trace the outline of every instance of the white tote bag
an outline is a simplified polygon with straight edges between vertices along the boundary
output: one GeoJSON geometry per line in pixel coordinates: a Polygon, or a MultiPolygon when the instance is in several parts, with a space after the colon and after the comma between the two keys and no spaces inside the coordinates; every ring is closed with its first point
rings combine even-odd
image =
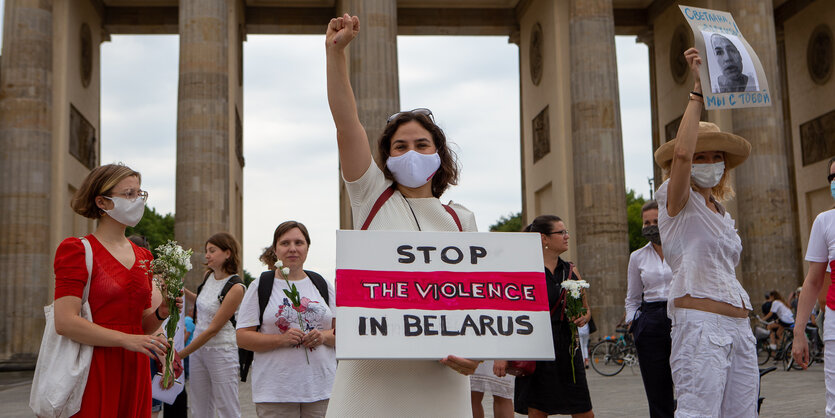
{"type": "MultiPolygon", "coordinates": [[[[54,321],[54,303],[44,307],[46,321],[28,404],[38,417],[69,417],[80,411],[82,398],[86,385],[93,352],[93,346],[81,344],[67,337],[57,334],[54,321]]],[[[85,257],[88,274],[88,279],[84,289],[80,314],[83,319],[93,322],[88,298],[92,273],[92,250],[89,243],[85,238],[81,238],[85,251],[85,257]]]]}

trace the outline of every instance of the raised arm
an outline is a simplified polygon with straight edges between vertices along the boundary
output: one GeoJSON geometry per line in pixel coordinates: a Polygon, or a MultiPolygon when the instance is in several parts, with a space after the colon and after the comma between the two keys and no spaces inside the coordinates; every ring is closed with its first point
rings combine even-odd
{"type": "MultiPolygon", "coordinates": [[[[689,101],[680,123],[676,138],[676,144],[670,170],[670,177],[668,187],[667,211],[670,216],[675,216],[683,209],[687,202],[690,194],[690,178],[692,162],[696,147],[699,122],[704,102],[697,96],[699,100],[693,99],[689,101]]],[[[698,51],[694,48],[689,48],[684,54],[688,64],[695,79],[693,91],[701,95],[702,91],[699,74],[699,66],[703,63],[698,51]]]]}
{"type": "Polygon", "coordinates": [[[360,29],[360,23],[357,16],[349,16],[347,13],[341,17],[332,19],[328,25],[326,35],[327,91],[329,105],[337,132],[337,139],[341,168],[345,180],[354,181],[360,178],[368,168],[373,160],[366,131],[360,123],[357,107],[348,74],[345,49],[358,34],[360,29]]]}

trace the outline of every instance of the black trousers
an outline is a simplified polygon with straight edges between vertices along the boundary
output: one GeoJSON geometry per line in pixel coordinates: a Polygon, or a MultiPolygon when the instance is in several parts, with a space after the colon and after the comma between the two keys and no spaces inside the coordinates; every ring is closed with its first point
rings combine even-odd
{"type": "Polygon", "coordinates": [[[647,397],[651,417],[673,417],[675,408],[673,384],[670,365],[671,341],[671,321],[667,316],[667,302],[644,302],[641,306],[641,313],[632,328],[638,355],[641,373],[647,397]]]}

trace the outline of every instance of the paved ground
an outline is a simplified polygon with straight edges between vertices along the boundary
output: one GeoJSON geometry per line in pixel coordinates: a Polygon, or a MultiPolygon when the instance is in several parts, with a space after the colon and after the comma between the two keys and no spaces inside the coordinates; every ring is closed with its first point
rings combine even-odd
{"type": "MultiPolygon", "coordinates": [[[[766,399],[763,405],[761,417],[824,417],[825,401],[824,397],[823,364],[816,364],[806,371],[789,371],[777,370],[763,377],[761,392],[766,399]]],[[[599,417],[640,417],[647,416],[647,407],[639,370],[627,368],[615,377],[602,377],[590,369],[588,376],[595,415],[599,417]]],[[[31,417],[32,413],[28,406],[31,377],[31,372],[6,372],[0,374],[0,417],[31,417]]],[[[241,403],[244,417],[255,417],[249,384],[242,383],[240,389],[241,403]]],[[[485,396],[485,410],[491,418],[490,396],[485,396]]]]}

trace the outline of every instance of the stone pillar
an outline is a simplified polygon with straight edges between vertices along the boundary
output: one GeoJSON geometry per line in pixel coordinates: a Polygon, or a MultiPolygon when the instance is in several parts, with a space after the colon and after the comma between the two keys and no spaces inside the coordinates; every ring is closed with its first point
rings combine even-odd
{"type": "Polygon", "coordinates": [[[43,306],[49,304],[53,285],[51,244],[49,240],[52,139],[52,104],[53,4],[51,0],[40,1],[6,0],[5,4],[2,63],[0,67],[0,179],[0,268],[4,272],[0,282],[0,290],[3,322],[0,328],[0,370],[33,366],[38,352],[41,333],[44,325],[43,306]]]}
{"type": "MultiPolygon", "coordinates": [[[[348,48],[348,64],[351,82],[356,99],[360,121],[366,130],[373,155],[377,159],[377,141],[382,133],[388,116],[400,110],[399,97],[399,82],[397,56],[397,0],[342,0],[336,8],[338,14],[348,13],[359,17],[361,24],[361,33],[348,48]]],[[[340,177],[340,229],[352,229],[351,205],[340,177]]]]}
{"type": "Polygon", "coordinates": [[[799,252],[792,214],[791,199],[792,187],[789,181],[785,134],[782,117],[782,88],[779,75],[775,29],[773,11],[771,3],[754,0],[728,0],[728,9],[748,42],[760,58],[769,85],[773,106],[732,110],[733,132],[749,140],[752,145],[751,154],[745,163],[735,169],[736,191],[738,204],[737,225],[742,241],[741,280],[754,303],[760,300],[765,291],[776,289],[784,293],[794,289],[802,278],[798,274],[799,252]]]}
{"type": "Polygon", "coordinates": [[[229,86],[230,80],[228,62],[229,35],[228,26],[229,11],[226,0],[180,0],[179,12],[180,51],[178,97],[175,237],[184,248],[193,248],[195,255],[192,260],[195,269],[186,277],[186,286],[194,289],[201,282],[205,239],[214,233],[229,230],[230,174],[229,154],[235,150],[230,148],[229,117],[229,86]]]}
{"type": "Polygon", "coordinates": [[[571,98],[575,221],[573,225],[567,225],[577,243],[577,266],[584,279],[590,282],[591,305],[596,322],[604,334],[612,332],[615,324],[622,316],[626,285],[628,254],[624,168],[620,118],[612,0],[571,0],[569,17],[571,98]]]}

